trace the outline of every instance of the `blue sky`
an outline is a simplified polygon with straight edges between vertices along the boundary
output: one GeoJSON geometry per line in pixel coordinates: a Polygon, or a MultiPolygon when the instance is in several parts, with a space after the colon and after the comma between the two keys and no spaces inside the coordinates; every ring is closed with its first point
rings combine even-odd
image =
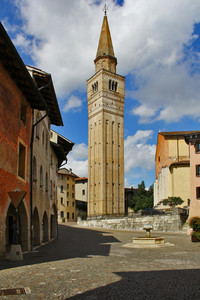
{"type": "MultiPolygon", "coordinates": [[[[125,186],[137,186],[143,179],[148,188],[155,180],[154,161],[158,131],[168,131],[199,130],[200,113],[200,1],[194,0],[131,0],[117,1],[107,0],[109,24],[115,53],[118,61],[117,73],[126,77],[126,91],[124,117],[125,160],[125,186]]],[[[53,127],[53,129],[72,141],[76,144],[68,157],[67,167],[72,169],[79,176],[87,176],[87,132],[88,128],[86,82],[94,73],[94,64],[103,17],[103,8],[106,1],[82,0],[1,0],[0,9],[0,18],[25,64],[34,66],[47,72],[51,73],[65,127],[53,127]]]]}

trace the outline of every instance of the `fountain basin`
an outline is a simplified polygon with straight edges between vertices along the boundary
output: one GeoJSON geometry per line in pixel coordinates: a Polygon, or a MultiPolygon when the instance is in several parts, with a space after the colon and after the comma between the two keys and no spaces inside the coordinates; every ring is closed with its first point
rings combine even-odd
{"type": "Polygon", "coordinates": [[[133,237],[133,244],[142,245],[151,245],[160,244],[164,244],[164,237],[133,237]]]}

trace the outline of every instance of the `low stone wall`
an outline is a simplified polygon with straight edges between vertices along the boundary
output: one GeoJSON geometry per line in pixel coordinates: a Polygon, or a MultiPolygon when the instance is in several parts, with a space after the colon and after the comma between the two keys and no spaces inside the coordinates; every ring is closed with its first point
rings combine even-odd
{"type": "Polygon", "coordinates": [[[84,227],[97,228],[113,229],[124,230],[133,230],[138,231],[143,230],[144,226],[148,224],[152,225],[154,231],[158,231],[171,232],[175,232],[182,231],[184,225],[187,218],[187,215],[180,210],[175,210],[169,214],[153,215],[148,215],[148,216],[136,214],[132,216],[113,218],[109,217],[95,218],[88,220],[82,220],[78,217],[77,224],[84,227]]]}

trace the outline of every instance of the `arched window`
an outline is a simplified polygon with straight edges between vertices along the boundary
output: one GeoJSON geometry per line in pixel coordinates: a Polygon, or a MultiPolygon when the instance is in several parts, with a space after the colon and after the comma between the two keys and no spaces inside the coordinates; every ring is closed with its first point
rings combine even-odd
{"type": "Polygon", "coordinates": [[[117,82],[112,80],[109,80],[109,90],[113,91],[117,91],[117,82]]]}
{"type": "MultiPolygon", "coordinates": [[[[36,138],[40,139],[39,138],[39,124],[37,124],[36,127],[36,138]]],[[[37,113],[36,118],[36,124],[39,120],[39,113],[37,113]]]]}
{"type": "Polygon", "coordinates": [[[45,184],[45,191],[48,192],[48,175],[46,171],[45,184]]]}
{"type": "Polygon", "coordinates": [[[50,197],[52,200],[53,196],[53,183],[51,179],[50,181],[50,197]]]}
{"type": "Polygon", "coordinates": [[[36,183],[37,179],[37,170],[36,159],[34,155],[33,160],[33,181],[35,181],[36,183]]]}
{"type": "Polygon", "coordinates": [[[60,217],[63,218],[64,216],[64,212],[62,210],[60,213],[60,217]]]}
{"type": "Polygon", "coordinates": [[[48,151],[48,134],[46,134],[46,138],[45,147],[47,153],[48,151]]]}
{"type": "Polygon", "coordinates": [[[93,93],[97,91],[98,91],[98,81],[97,81],[92,85],[93,93]]]}
{"type": "Polygon", "coordinates": [[[42,145],[44,146],[45,137],[44,130],[43,128],[42,133],[42,145]]]}
{"type": "Polygon", "coordinates": [[[40,169],[40,187],[44,186],[43,185],[43,169],[41,164],[40,169]]]}

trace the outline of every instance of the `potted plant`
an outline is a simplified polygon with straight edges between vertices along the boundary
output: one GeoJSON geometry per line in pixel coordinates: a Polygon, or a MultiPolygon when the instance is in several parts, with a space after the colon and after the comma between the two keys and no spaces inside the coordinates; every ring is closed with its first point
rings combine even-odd
{"type": "Polygon", "coordinates": [[[191,239],[192,242],[200,242],[200,217],[196,217],[198,216],[190,218],[188,223],[191,228],[192,228],[191,239]]]}

